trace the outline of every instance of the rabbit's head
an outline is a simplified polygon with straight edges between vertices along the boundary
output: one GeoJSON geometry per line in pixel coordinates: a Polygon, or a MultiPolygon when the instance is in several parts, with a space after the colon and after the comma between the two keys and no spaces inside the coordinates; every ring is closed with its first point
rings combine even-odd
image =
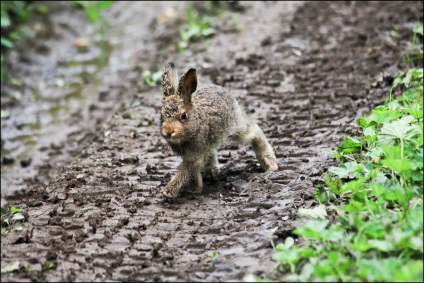
{"type": "Polygon", "coordinates": [[[163,96],[161,116],[161,133],[166,140],[171,143],[180,143],[185,140],[190,138],[192,132],[194,127],[193,121],[190,118],[193,107],[192,100],[192,96],[197,88],[197,77],[196,70],[192,68],[182,75],[179,81],[175,66],[171,61],[163,68],[162,81],[162,88],[163,96]]]}

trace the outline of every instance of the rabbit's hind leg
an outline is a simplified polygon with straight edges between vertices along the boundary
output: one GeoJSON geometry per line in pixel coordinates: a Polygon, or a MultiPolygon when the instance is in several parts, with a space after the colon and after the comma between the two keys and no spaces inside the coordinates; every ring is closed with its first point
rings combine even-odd
{"type": "Polygon", "coordinates": [[[242,143],[250,143],[254,150],[261,167],[264,170],[274,171],[278,170],[277,161],[273,150],[260,127],[254,122],[250,122],[248,126],[247,126],[242,130],[238,132],[237,140],[242,143]]]}

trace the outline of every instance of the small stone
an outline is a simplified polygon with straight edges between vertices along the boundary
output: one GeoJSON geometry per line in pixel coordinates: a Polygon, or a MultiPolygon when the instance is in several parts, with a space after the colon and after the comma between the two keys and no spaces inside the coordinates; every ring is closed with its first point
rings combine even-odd
{"type": "Polygon", "coordinates": [[[3,156],[2,159],[2,163],[6,165],[9,164],[13,164],[15,162],[15,158],[11,156],[3,156]]]}
{"type": "Polygon", "coordinates": [[[31,164],[32,160],[32,158],[31,157],[27,157],[23,159],[20,161],[21,166],[25,168],[26,167],[27,167],[31,164]]]}
{"type": "Polygon", "coordinates": [[[83,53],[87,52],[90,44],[91,43],[90,39],[86,38],[76,38],[73,43],[76,48],[79,51],[77,52],[83,53]]]}

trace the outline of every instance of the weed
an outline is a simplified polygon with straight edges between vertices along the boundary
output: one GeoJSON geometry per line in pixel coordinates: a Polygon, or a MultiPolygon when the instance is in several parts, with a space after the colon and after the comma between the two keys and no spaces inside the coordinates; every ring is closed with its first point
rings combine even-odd
{"type": "Polygon", "coordinates": [[[423,57],[423,49],[422,45],[418,52],[418,55],[411,55],[415,53],[415,49],[417,34],[423,37],[423,25],[421,22],[417,21],[415,26],[413,30],[413,37],[410,54],[407,55],[407,61],[412,64],[414,64],[416,60],[417,61],[421,61],[422,63],[423,57]]]}
{"type": "Polygon", "coordinates": [[[149,70],[147,69],[143,71],[142,75],[145,83],[149,86],[156,86],[157,84],[160,80],[162,76],[162,70],[159,70],[153,73],[149,70]]]}
{"type": "Polygon", "coordinates": [[[104,66],[106,63],[106,56],[105,33],[108,28],[109,28],[109,24],[105,18],[101,13],[103,10],[107,10],[112,6],[114,1],[82,1],[74,0],[74,3],[83,7],[87,17],[88,22],[91,24],[95,24],[100,23],[99,28],[99,32],[101,39],[100,43],[101,45],[101,62],[104,66]]]}
{"type": "MultiPolygon", "coordinates": [[[[283,279],[294,281],[423,281],[423,216],[422,212],[423,192],[423,69],[413,68],[398,75],[394,81],[392,89],[384,104],[376,107],[370,115],[361,118],[356,121],[361,130],[361,137],[346,137],[334,153],[341,166],[329,168],[325,180],[326,186],[320,186],[315,193],[321,205],[312,209],[302,209],[298,211],[299,216],[306,216],[316,219],[297,229],[292,233],[304,238],[305,243],[301,245],[294,244],[293,238],[287,238],[286,243],[275,245],[273,258],[277,263],[277,270],[291,273],[283,279]],[[329,211],[338,216],[338,222],[332,223],[326,219],[329,211]]],[[[413,34],[418,33],[416,27],[413,34]]]]}
{"type": "Polygon", "coordinates": [[[24,31],[19,29],[21,25],[28,22],[31,18],[34,13],[38,13],[45,14],[49,11],[46,5],[38,3],[30,3],[30,1],[1,1],[1,35],[0,39],[2,48],[1,49],[0,81],[3,83],[6,75],[5,58],[7,51],[15,47],[15,42],[20,40],[25,34],[24,31]]]}
{"type": "Polygon", "coordinates": [[[8,265],[3,268],[2,266],[1,270],[1,273],[9,273],[19,269],[21,267],[21,263],[19,261],[15,261],[17,262],[14,262],[8,265]]]}
{"type": "Polygon", "coordinates": [[[215,29],[212,26],[213,21],[211,17],[203,15],[200,15],[197,11],[193,9],[191,3],[187,3],[186,10],[186,21],[180,30],[180,40],[178,43],[178,50],[181,52],[188,48],[190,42],[213,35],[215,33],[215,29]]]}
{"type": "Polygon", "coordinates": [[[18,208],[14,207],[9,207],[11,208],[2,208],[1,218],[2,230],[2,235],[3,235],[9,231],[12,230],[20,231],[23,230],[23,224],[26,218],[22,212],[22,210],[18,208]],[[2,228],[7,228],[5,229],[2,228]]]}
{"type": "Polygon", "coordinates": [[[209,256],[206,260],[206,262],[217,260],[219,256],[217,251],[213,251],[211,255],[212,256],[209,256]]]}
{"type": "Polygon", "coordinates": [[[52,262],[47,262],[42,266],[42,270],[45,271],[55,268],[55,264],[52,262]]]}
{"type": "Polygon", "coordinates": [[[211,259],[214,260],[216,260],[218,257],[218,252],[217,251],[213,251],[212,256],[211,254],[211,259]]]}

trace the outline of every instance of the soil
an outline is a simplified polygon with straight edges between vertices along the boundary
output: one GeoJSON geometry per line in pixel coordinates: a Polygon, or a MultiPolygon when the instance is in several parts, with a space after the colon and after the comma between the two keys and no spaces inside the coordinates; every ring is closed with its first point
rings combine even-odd
{"type": "MultiPolygon", "coordinates": [[[[187,51],[180,53],[170,48],[164,53],[161,48],[172,46],[178,33],[178,22],[159,23],[151,22],[147,46],[131,58],[144,63],[120,70],[108,69],[115,80],[105,79],[92,97],[108,97],[112,108],[91,107],[87,121],[97,121],[91,126],[77,120],[72,125],[80,136],[76,140],[70,133],[53,157],[71,149],[74,154],[62,159],[63,169],[55,174],[46,174],[45,181],[23,180],[24,192],[17,197],[6,197],[5,203],[21,208],[26,216],[24,230],[6,232],[1,241],[2,267],[17,261],[29,264],[12,273],[1,273],[1,280],[10,281],[240,281],[247,273],[275,278],[271,239],[277,244],[289,236],[299,239],[291,232],[305,221],[296,215],[296,210],[316,205],[314,194],[316,184],[323,184],[323,175],[328,167],[338,164],[332,153],[345,135],[357,135],[356,119],[367,113],[387,96],[395,74],[406,66],[401,53],[410,48],[411,28],[423,12],[423,2],[266,2],[242,3],[232,9],[216,26],[217,34],[212,38],[193,43],[187,51]],[[257,121],[275,150],[279,167],[278,172],[262,172],[251,148],[228,143],[219,151],[220,173],[216,180],[206,182],[202,195],[185,194],[173,201],[165,200],[159,192],[176,171],[180,158],[174,155],[160,135],[159,126],[161,103],[160,89],[139,84],[140,73],[145,66],[161,68],[167,61],[173,61],[181,73],[189,67],[196,67],[200,81],[215,83],[229,88],[257,121]],[[43,268],[48,261],[54,263],[54,268],[43,268]],[[139,106],[129,107],[131,102],[138,102],[139,106]],[[218,258],[211,256],[216,250],[218,258]]],[[[126,5],[126,18],[146,10],[126,5]]],[[[161,8],[154,15],[159,17],[166,1],[159,6],[151,6],[145,9],[161,8]]],[[[123,11],[121,2],[109,15],[123,11]]],[[[183,4],[175,4],[176,11],[184,11],[183,4]]],[[[44,176],[39,168],[33,167],[36,173],[44,176]]],[[[129,28],[134,37],[138,30],[129,28]]]]}

